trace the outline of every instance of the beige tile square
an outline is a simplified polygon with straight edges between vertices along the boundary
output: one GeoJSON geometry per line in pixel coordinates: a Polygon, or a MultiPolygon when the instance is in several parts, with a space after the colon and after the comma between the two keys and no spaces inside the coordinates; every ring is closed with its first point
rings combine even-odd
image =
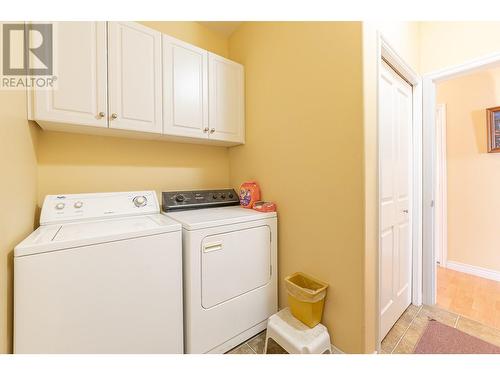
{"type": "Polygon", "coordinates": [[[391,329],[382,342],[381,347],[383,351],[390,353],[395,347],[397,343],[403,335],[405,331],[410,325],[410,324],[421,308],[411,304],[391,329]]]}
{"type": "Polygon", "coordinates": [[[439,308],[434,306],[423,305],[417,316],[414,321],[415,324],[421,327],[425,327],[426,324],[429,319],[433,319],[442,323],[453,327],[459,315],[439,308]]]}
{"type": "MultiPolygon", "coordinates": [[[[245,342],[255,353],[259,354],[263,354],[265,345],[266,331],[264,331],[245,342]]],[[[272,339],[269,339],[267,354],[289,354],[281,346],[272,339]]]]}
{"type": "Polygon", "coordinates": [[[458,321],[457,328],[462,331],[476,337],[495,345],[500,346],[500,331],[480,323],[464,317],[460,317],[458,321]]]}
{"type": "Polygon", "coordinates": [[[266,355],[267,354],[289,354],[281,346],[272,339],[269,339],[267,351],[266,355]]]}
{"type": "Polygon", "coordinates": [[[419,311],[420,310],[420,306],[410,305],[405,311],[399,320],[399,321],[403,321],[408,323],[409,325],[413,319],[419,311]]]}
{"type": "Polygon", "coordinates": [[[398,321],[391,329],[388,333],[383,340],[381,344],[381,349],[386,352],[391,352],[395,347],[397,343],[403,335],[407,327],[407,325],[403,322],[398,321]]]}
{"type": "Polygon", "coordinates": [[[245,343],[228,352],[227,354],[256,354],[249,345],[246,344],[248,343],[245,343]]]}
{"type": "Polygon", "coordinates": [[[410,325],[410,326],[399,343],[394,350],[393,353],[398,354],[407,354],[412,353],[422,334],[425,329],[426,325],[414,324],[415,322],[410,325]]]}
{"type": "Polygon", "coordinates": [[[247,343],[252,349],[255,353],[259,354],[263,354],[265,343],[266,331],[263,331],[249,340],[247,343]]]}
{"type": "Polygon", "coordinates": [[[409,354],[413,353],[413,351],[415,344],[411,342],[411,341],[404,337],[403,338],[399,343],[392,353],[393,354],[409,354]]]}

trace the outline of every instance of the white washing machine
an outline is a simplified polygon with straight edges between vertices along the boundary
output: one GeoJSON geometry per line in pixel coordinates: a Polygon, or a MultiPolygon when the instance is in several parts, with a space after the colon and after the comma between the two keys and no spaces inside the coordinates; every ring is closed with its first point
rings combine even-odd
{"type": "Polygon", "coordinates": [[[209,191],[188,191],[163,193],[163,209],[165,214],[181,223],[183,227],[184,293],[184,311],[185,353],[224,353],[266,328],[267,319],[277,311],[277,213],[263,213],[240,207],[237,194],[232,190],[209,191]]]}
{"type": "Polygon", "coordinates": [[[42,207],[41,226],[14,249],[14,353],[183,353],[182,269],[181,228],[179,223],[160,214],[159,204],[154,191],[86,194],[47,196],[42,207]]]}

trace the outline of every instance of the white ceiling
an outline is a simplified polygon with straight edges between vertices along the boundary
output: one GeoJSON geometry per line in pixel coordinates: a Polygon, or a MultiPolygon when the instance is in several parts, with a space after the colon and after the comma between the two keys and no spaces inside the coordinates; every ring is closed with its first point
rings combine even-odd
{"type": "Polygon", "coordinates": [[[238,21],[239,22],[233,21],[203,21],[198,22],[210,29],[226,37],[229,37],[236,29],[242,22],[238,21]]]}

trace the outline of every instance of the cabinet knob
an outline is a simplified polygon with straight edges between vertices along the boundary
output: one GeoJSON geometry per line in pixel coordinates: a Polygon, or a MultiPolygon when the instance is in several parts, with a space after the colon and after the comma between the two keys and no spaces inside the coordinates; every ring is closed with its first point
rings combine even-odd
{"type": "Polygon", "coordinates": [[[209,128],[207,127],[203,129],[204,134],[205,133],[209,132],[209,128]]]}
{"type": "Polygon", "coordinates": [[[215,128],[211,128],[213,129],[210,129],[210,133],[214,133],[215,132],[215,128]]]}
{"type": "Polygon", "coordinates": [[[111,119],[115,119],[119,116],[115,113],[114,113],[111,115],[111,119]]]}
{"type": "Polygon", "coordinates": [[[103,112],[99,112],[98,115],[99,118],[101,118],[105,117],[105,113],[103,112]]]}

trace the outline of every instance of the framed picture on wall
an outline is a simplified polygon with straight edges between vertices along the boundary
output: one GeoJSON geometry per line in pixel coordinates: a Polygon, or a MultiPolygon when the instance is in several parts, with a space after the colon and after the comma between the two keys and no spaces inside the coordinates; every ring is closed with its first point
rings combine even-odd
{"type": "Polygon", "coordinates": [[[485,111],[487,111],[487,116],[488,138],[488,153],[500,153],[500,106],[498,107],[489,108],[485,111]]]}

